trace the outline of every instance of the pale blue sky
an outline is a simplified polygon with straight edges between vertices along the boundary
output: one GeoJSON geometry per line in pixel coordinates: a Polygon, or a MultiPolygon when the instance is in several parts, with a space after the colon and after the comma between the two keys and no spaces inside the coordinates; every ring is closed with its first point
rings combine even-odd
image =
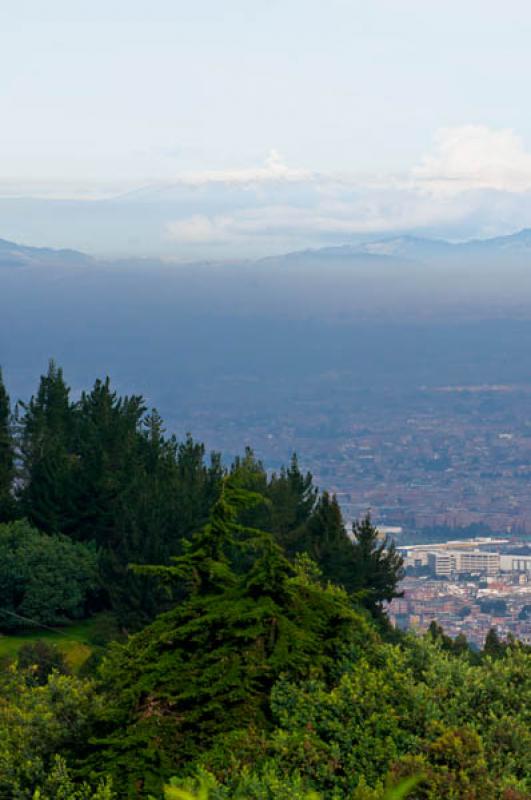
{"type": "MultiPolygon", "coordinates": [[[[267,178],[299,182],[319,176],[368,184],[379,194],[390,189],[411,192],[410,181],[428,180],[440,206],[441,180],[461,180],[464,163],[466,189],[527,193],[531,186],[531,116],[527,107],[531,74],[531,4],[514,0],[268,0],[47,0],[4,1],[0,18],[0,195],[93,197],[181,179],[184,174],[207,172],[242,176],[255,187],[267,178]],[[479,153],[471,183],[467,164],[479,153]],[[522,169],[529,180],[514,186],[522,169]]],[[[176,242],[186,228],[199,241],[210,233],[219,237],[219,222],[197,207],[188,216],[184,208],[161,222],[161,240],[176,242]]],[[[265,197],[266,215],[292,205],[290,199],[265,197]]],[[[386,210],[378,208],[372,218],[375,230],[386,210]]],[[[443,196],[446,218],[456,211],[443,196]]],[[[330,186],[320,186],[320,196],[330,198],[330,186]]],[[[394,215],[381,229],[397,227],[394,215]]],[[[411,226],[419,225],[418,214],[412,214],[411,226]]],[[[118,243],[101,248],[124,250],[118,243]]],[[[221,238],[232,236],[226,224],[221,238]]],[[[17,228],[9,223],[2,236],[17,228]]]]}

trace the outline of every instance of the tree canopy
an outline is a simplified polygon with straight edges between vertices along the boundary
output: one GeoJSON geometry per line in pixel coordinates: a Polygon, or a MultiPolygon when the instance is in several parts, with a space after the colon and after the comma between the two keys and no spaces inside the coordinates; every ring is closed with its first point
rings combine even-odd
{"type": "Polygon", "coordinates": [[[87,608],[100,589],[100,580],[98,570],[98,555],[95,549],[73,541],[65,536],[44,534],[38,531],[24,520],[0,525],[0,630],[10,630],[37,624],[54,625],[85,616],[87,608]]]}
{"type": "Polygon", "coordinates": [[[271,474],[249,448],[229,465],[188,435],[182,442],[166,434],[161,417],[138,395],[120,396],[105,378],[74,400],[60,368],[52,361],[34,396],[13,417],[7,392],[0,378],[0,627],[5,634],[31,624],[32,637],[11,641],[0,674],[0,796],[16,800],[313,800],[394,800],[518,800],[530,798],[530,648],[510,638],[504,642],[492,629],[481,652],[472,652],[464,636],[449,637],[435,620],[424,638],[392,630],[385,617],[386,603],[401,594],[402,558],[367,516],[348,530],[335,495],[318,489],[295,455],[287,466],[271,474]],[[57,627],[102,611],[86,649],[93,652],[81,669],[66,661],[58,648],[34,638],[38,627],[57,627]]]}
{"type": "Polygon", "coordinates": [[[138,571],[185,582],[187,599],[130,640],[126,648],[117,648],[106,663],[105,680],[110,689],[108,712],[113,720],[120,719],[120,731],[111,745],[125,757],[119,761],[135,786],[141,780],[149,789],[171,765],[184,764],[205,748],[217,746],[228,735],[268,727],[271,686],[284,674],[296,679],[312,674],[327,682],[341,670],[342,663],[358,645],[374,636],[365,617],[353,609],[346,593],[337,587],[322,585],[304,563],[292,567],[271,534],[238,523],[238,514],[260,502],[260,498],[239,487],[236,475],[227,479],[207,523],[191,539],[186,551],[169,567],[144,567],[138,571]],[[242,570],[241,551],[249,561],[248,569],[242,570]]]}

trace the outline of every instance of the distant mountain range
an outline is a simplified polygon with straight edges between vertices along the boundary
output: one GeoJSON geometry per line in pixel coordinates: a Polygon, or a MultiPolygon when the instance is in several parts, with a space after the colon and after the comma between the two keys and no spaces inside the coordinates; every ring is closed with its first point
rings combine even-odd
{"type": "Polygon", "coordinates": [[[87,264],[93,261],[91,257],[77,251],[68,249],[58,249],[34,247],[23,245],[0,239],[0,266],[17,266],[87,264]]]}
{"type": "MultiPolygon", "coordinates": [[[[297,251],[278,256],[264,258],[254,263],[308,262],[328,260],[333,261],[351,261],[355,263],[384,262],[389,259],[411,262],[416,261],[424,262],[463,259],[474,261],[484,258],[490,259],[508,258],[512,260],[527,260],[531,255],[531,227],[510,235],[459,242],[451,242],[441,239],[426,238],[409,235],[381,237],[360,243],[297,251]]],[[[34,247],[15,243],[0,239],[0,266],[59,265],[88,265],[97,263],[97,259],[75,250],[34,247]]],[[[125,263],[147,264],[168,262],[155,259],[120,259],[125,263]]]]}
{"type": "Polygon", "coordinates": [[[476,239],[463,242],[451,242],[441,239],[434,239],[408,235],[383,237],[353,245],[334,246],[298,252],[289,255],[299,257],[303,254],[307,257],[354,258],[358,259],[362,256],[374,256],[398,258],[402,260],[412,260],[425,261],[451,259],[458,257],[486,257],[509,256],[514,257],[531,256],[531,229],[527,228],[509,235],[483,239],[476,239]]]}

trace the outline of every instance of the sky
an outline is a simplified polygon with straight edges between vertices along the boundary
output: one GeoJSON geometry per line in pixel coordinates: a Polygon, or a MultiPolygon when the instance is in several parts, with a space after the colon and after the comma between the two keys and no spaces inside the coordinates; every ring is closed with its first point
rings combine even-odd
{"type": "Polygon", "coordinates": [[[256,256],[298,247],[347,242],[359,237],[410,231],[457,238],[505,233],[531,224],[531,119],[527,107],[531,69],[531,4],[514,0],[326,0],[90,0],[20,0],[3,4],[0,29],[0,237],[35,244],[75,247],[104,255],[163,255],[176,258],[256,256]]]}

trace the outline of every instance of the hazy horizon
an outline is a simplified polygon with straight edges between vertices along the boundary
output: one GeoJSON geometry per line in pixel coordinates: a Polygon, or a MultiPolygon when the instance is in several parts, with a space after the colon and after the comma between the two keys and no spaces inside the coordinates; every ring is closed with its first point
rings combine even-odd
{"type": "Polygon", "coordinates": [[[333,0],[327,6],[306,0],[248,3],[232,0],[221,7],[211,0],[187,4],[158,0],[146,15],[143,3],[111,4],[98,0],[83,8],[58,0],[43,8],[34,0],[6,7],[0,39],[0,62],[5,77],[0,93],[4,120],[0,132],[0,238],[37,246],[68,247],[101,256],[167,257],[188,260],[262,257],[305,248],[356,242],[360,237],[407,232],[456,240],[505,234],[531,225],[531,123],[523,105],[531,63],[528,39],[531,11],[526,3],[509,0],[503,5],[452,0],[440,7],[413,0],[397,5],[387,0],[362,5],[333,0]]]}
{"type": "Polygon", "coordinates": [[[125,3],[96,0],[84,8],[59,0],[43,7],[35,0],[6,8],[0,39],[2,126],[0,130],[0,239],[30,247],[69,248],[99,258],[93,263],[69,254],[25,252],[6,246],[0,254],[0,361],[14,395],[27,397],[50,356],[59,359],[77,387],[108,372],[122,391],[139,391],[166,413],[173,430],[188,429],[225,449],[241,434],[270,449],[265,431],[274,428],[286,454],[297,439],[298,426],[310,431],[309,451],[344,433],[345,420],[372,403],[424,404],[423,386],[505,384],[529,387],[527,360],[531,330],[531,121],[525,109],[531,54],[528,44],[531,8],[523,2],[448,2],[439,7],[416,0],[375,0],[369,5],[333,0],[325,6],[313,0],[198,2],[125,3]],[[180,269],[167,269],[167,261],[183,262],[180,269]],[[470,242],[452,248],[443,242],[470,242]]]}

